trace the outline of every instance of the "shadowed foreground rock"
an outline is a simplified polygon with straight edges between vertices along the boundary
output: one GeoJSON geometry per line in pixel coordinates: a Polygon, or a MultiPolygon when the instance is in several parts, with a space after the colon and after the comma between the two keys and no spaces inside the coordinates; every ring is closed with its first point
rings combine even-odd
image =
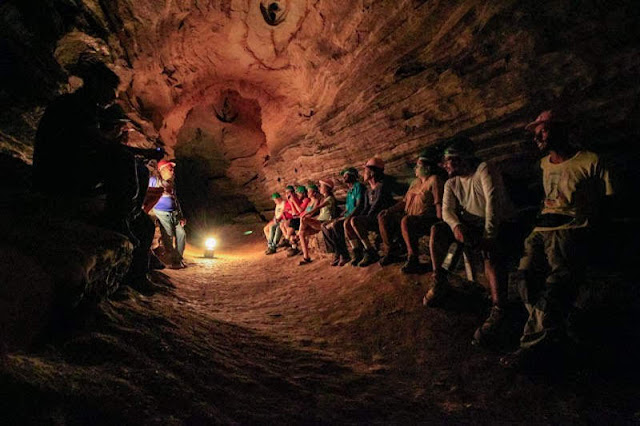
{"type": "Polygon", "coordinates": [[[67,314],[83,303],[94,303],[101,300],[116,290],[130,263],[132,245],[123,235],[79,221],[71,205],[34,196],[14,196],[3,198],[0,208],[0,233],[2,240],[0,248],[0,336],[9,348],[25,348],[52,319],[54,315],[67,314]]]}

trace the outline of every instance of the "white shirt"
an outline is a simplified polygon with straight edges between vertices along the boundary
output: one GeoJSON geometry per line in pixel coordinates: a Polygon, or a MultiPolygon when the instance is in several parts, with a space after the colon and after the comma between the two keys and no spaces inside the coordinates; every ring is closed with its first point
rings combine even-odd
{"type": "Polygon", "coordinates": [[[479,164],[474,173],[468,176],[456,176],[446,181],[444,190],[443,203],[443,219],[453,231],[457,226],[463,223],[459,215],[461,211],[474,216],[479,220],[484,219],[484,238],[496,238],[497,229],[501,222],[513,216],[513,207],[506,193],[501,175],[491,166],[484,162],[479,164]]]}

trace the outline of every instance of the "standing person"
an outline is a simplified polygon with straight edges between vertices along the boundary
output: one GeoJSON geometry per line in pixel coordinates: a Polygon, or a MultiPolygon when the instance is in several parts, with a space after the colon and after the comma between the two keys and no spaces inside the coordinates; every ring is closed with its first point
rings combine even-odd
{"type": "Polygon", "coordinates": [[[541,153],[546,154],[540,162],[544,195],[541,212],[537,219],[535,228],[524,242],[524,253],[514,277],[519,289],[524,304],[530,315],[520,340],[520,349],[500,360],[507,366],[534,359],[531,355],[539,355],[543,349],[554,349],[566,336],[564,323],[569,314],[586,266],[586,251],[590,242],[589,234],[596,222],[605,198],[614,194],[608,171],[596,154],[572,147],[568,139],[568,126],[555,118],[553,111],[544,111],[533,122],[526,126],[526,130],[534,134],[534,141],[541,153]]]}
{"type": "Polygon", "coordinates": [[[276,253],[276,249],[282,234],[280,223],[284,218],[285,201],[284,201],[279,193],[275,192],[271,197],[275,205],[274,218],[263,228],[267,242],[267,249],[265,253],[268,255],[276,253]]]}
{"type": "Polygon", "coordinates": [[[300,254],[301,252],[298,247],[296,233],[299,229],[300,225],[300,217],[304,212],[311,200],[307,195],[307,189],[302,185],[297,186],[293,195],[290,195],[288,201],[291,207],[291,218],[288,222],[288,226],[286,228],[286,235],[292,247],[288,251],[287,256],[290,257],[300,254]]]}
{"type": "Polygon", "coordinates": [[[125,147],[128,137],[127,125],[131,122],[119,105],[115,104],[106,109],[100,117],[100,129],[108,137],[119,141],[125,150],[121,158],[126,159],[124,169],[113,171],[119,175],[114,179],[120,180],[122,186],[128,187],[131,182],[136,182],[137,188],[131,200],[124,199],[125,204],[130,212],[127,218],[128,227],[135,238],[130,268],[123,283],[145,294],[150,294],[162,288],[149,279],[151,247],[155,229],[153,222],[143,209],[149,180],[149,171],[146,164],[149,160],[163,154],[163,149],[144,149],[125,147]]]}
{"type": "Polygon", "coordinates": [[[357,249],[363,246],[365,250],[364,255],[360,261],[356,253],[352,262],[352,266],[357,266],[366,267],[379,260],[379,256],[376,249],[371,243],[368,236],[368,231],[374,231],[379,232],[378,225],[378,215],[381,211],[390,207],[394,204],[393,195],[390,186],[385,182],[384,167],[384,161],[379,158],[375,157],[368,160],[364,168],[363,179],[370,187],[367,193],[365,206],[361,214],[351,219],[346,229],[346,235],[355,235],[350,241],[355,253],[357,249]],[[348,227],[352,229],[354,233],[347,231],[348,227]]]}
{"type": "Polygon", "coordinates": [[[83,79],[82,87],[72,93],[59,96],[47,107],[38,127],[35,140],[33,164],[33,184],[36,191],[61,200],[63,205],[69,206],[78,204],[99,210],[101,224],[125,235],[135,244],[136,238],[129,229],[128,219],[134,207],[133,200],[136,193],[135,168],[132,156],[124,150],[115,131],[106,132],[101,127],[101,119],[106,109],[114,103],[120,78],[103,63],[94,61],[87,61],[79,64],[75,73],[83,79]]]}
{"type": "Polygon", "coordinates": [[[335,198],[333,195],[333,180],[329,179],[319,180],[320,186],[319,192],[323,197],[322,201],[301,218],[300,236],[300,240],[303,253],[303,260],[298,264],[303,265],[311,262],[308,251],[308,237],[319,232],[324,222],[328,222],[336,217],[336,211],[337,207],[335,198]],[[313,215],[317,212],[319,212],[318,216],[314,218],[313,215]]]}
{"type": "Polygon", "coordinates": [[[160,224],[160,229],[164,248],[171,254],[171,263],[169,267],[173,269],[180,269],[186,267],[183,258],[186,241],[186,233],[184,229],[186,220],[183,216],[176,194],[175,183],[175,163],[167,160],[162,160],[158,162],[159,178],[154,176],[149,179],[149,187],[163,187],[163,193],[153,210],[160,224]]]}
{"type": "Polygon", "coordinates": [[[402,268],[403,273],[416,273],[422,268],[418,260],[418,240],[420,236],[429,234],[431,226],[437,221],[442,219],[442,198],[444,181],[437,173],[437,159],[432,151],[424,150],[417,159],[415,170],[416,179],[412,183],[403,200],[391,207],[380,212],[378,216],[379,229],[383,243],[384,255],[380,262],[382,266],[389,264],[399,255],[393,252],[391,238],[399,226],[407,250],[407,261],[402,268]]]}
{"type": "Polygon", "coordinates": [[[346,203],[344,215],[338,219],[322,224],[322,230],[325,243],[328,251],[334,253],[334,257],[330,266],[343,266],[351,260],[346,244],[345,232],[346,224],[354,215],[358,215],[363,209],[365,204],[366,188],[358,179],[358,170],[353,167],[349,167],[342,170],[340,174],[348,189],[346,197],[346,203]]]}
{"type": "Polygon", "coordinates": [[[503,320],[507,289],[507,274],[504,256],[502,226],[513,215],[513,208],[507,196],[500,173],[489,164],[479,160],[474,153],[471,140],[467,138],[457,138],[444,151],[444,165],[450,179],[445,182],[442,214],[445,222],[432,226],[430,244],[432,261],[434,268],[434,285],[423,298],[423,304],[430,306],[436,305],[447,292],[448,283],[445,271],[441,266],[447,246],[453,239],[462,244],[480,250],[484,259],[484,267],[493,305],[489,317],[474,333],[474,343],[485,343],[494,336],[503,320]]]}

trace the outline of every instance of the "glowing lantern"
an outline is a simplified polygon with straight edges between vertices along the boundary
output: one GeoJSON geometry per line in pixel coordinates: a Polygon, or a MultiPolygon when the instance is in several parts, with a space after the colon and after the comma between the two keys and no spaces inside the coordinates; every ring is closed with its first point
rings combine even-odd
{"type": "Polygon", "coordinates": [[[207,238],[205,242],[205,250],[204,257],[207,258],[213,258],[214,256],[214,250],[217,244],[217,242],[215,238],[207,238]]]}

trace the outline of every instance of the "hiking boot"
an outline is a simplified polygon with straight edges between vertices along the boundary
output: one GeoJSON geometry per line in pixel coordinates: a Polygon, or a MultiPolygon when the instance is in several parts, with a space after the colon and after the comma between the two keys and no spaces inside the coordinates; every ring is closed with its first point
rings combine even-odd
{"type": "Polygon", "coordinates": [[[504,368],[521,369],[528,369],[532,368],[535,364],[536,360],[536,351],[532,349],[526,348],[519,348],[519,349],[504,356],[500,358],[499,362],[504,368]]]}
{"type": "Polygon", "coordinates": [[[379,260],[379,264],[382,266],[386,266],[396,262],[397,261],[399,257],[396,253],[392,252],[388,252],[379,260]]]}
{"type": "Polygon", "coordinates": [[[175,270],[179,269],[183,269],[184,267],[182,263],[183,262],[174,262],[169,265],[169,269],[173,269],[175,270]]]}
{"type": "Polygon", "coordinates": [[[165,269],[165,265],[160,261],[156,255],[151,252],[150,256],[149,257],[149,268],[155,270],[160,270],[165,269]]]}
{"type": "Polygon", "coordinates": [[[498,333],[497,333],[504,319],[505,315],[504,310],[496,305],[494,305],[491,309],[489,317],[485,321],[475,332],[474,334],[472,343],[476,345],[481,345],[489,343],[495,339],[498,333]]]}
{"type": "Polygon", "coordinates": [[[341,255],[340,258],[340,262],[339,260],[338,266],[342,267],[351,261],[351,259],[349,255],[341,255]]]}
{"type": "Polygon", "coordinates": [[[419,261],[417,256],[409,256],[406,262],[401,269],[402,272],[406,274],[414,274],[420,271],[421,267],[421,265],[419,261]]]}
{"type": "Polygon", "coordinates": [[[444,299],[445,299],[449,289],[449,285],[447,279],[439,275],[435,277],[433,287],[429,290],[423,298],[423,305],[429,307],[435,307],[441,304],[444,299]]]}
{"type": "Polygon", "coordinates": [[[287,257],[292,257],[297,255],[301,253],[301,251],[296,247],[291,247],[287,252],[287,257]]]}
{"type": "Polygon", "coordinates": [[[281,248],[290,247],[290,244],[288,240],[284,239],[280,241],[280,242],[277,246],[277,248],[281,248]]]}
{"type": "Polygon", "coordinates": [[[353,266],[358,266],[358,264],[362,261],[364,256],[362,248],[356,248],[354,249],[353,250],[353,257],[350,263],[352,267],[353,266]]]}
{"type": "Polygon", "coordinates": [[[338,266],[340,262],[341,256],[336,254],[333,258],[331,264],[330,262],[330,266],[338,266]]]}
{"type": "Polygon", "coordinates": [[[364,256],[362,260],[358,265],[360,267],[366,267],[378,261],[380,258],[376,250],[372,249],[370,249],[366,251],[364,256]]]}

